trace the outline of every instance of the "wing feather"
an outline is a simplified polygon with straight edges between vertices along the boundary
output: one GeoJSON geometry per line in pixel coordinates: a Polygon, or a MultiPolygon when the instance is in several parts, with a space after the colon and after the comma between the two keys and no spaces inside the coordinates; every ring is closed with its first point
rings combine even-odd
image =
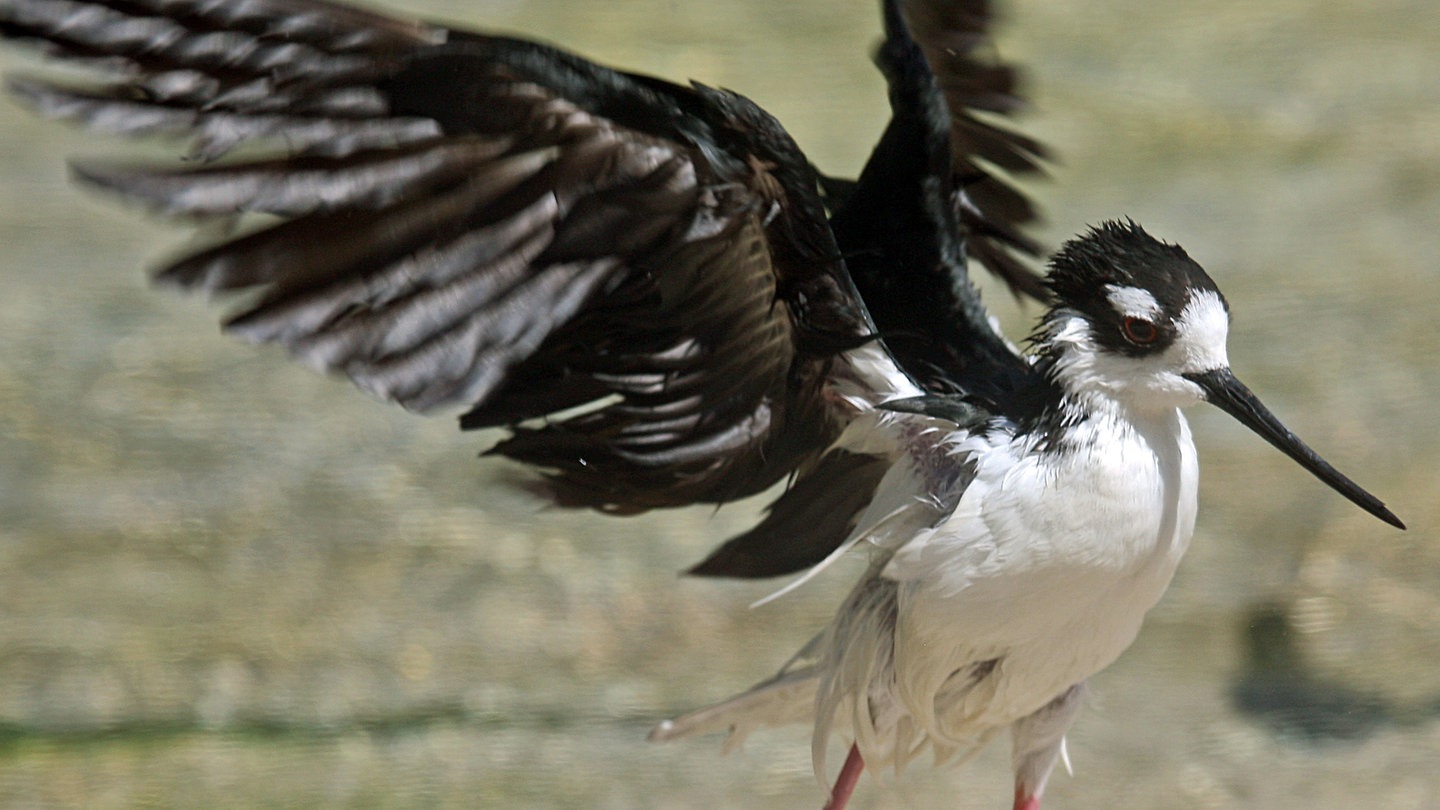
{"type": "Polygon", "coordinates": [[[336,159],[285,158],[203,168],[168,169],[87,163],[71,164],[80,180],[101,188],[122,189],[125,196],[163,215],[223,216],[247,210],[291,218],[316,211],[358,208],[378,208],[452,186],[510,149],[507,139],[466,138],[424,142],[400,148],[367,150],[336,159]]]}
{"type": "MultiPolygon", "coordinates": [[[[819,458],[839,434],[853,406],[826,394],[843,353],[868,341],[875,331],[845,272],[808,161],[774,120],[737,94],[619,73],[541,44],[395,19],[319,0],[16,0],[0,4],[0,32],[97,72],[91,84],[64,84],[45,77],[10,80],[10,90],[40,113],[111,133],[188,139],[196,160],[183,167],[78,163],[75,177],[165,216],[237,222],[248,230],[170,263],[155,278],[183,288],[247,293],[225,329],[251,341],[276,343],[311,365],[346,375],[361,388],[417,411],[463,406],[462,427],[508,426],[511,434],[491,451],[542,468],[559,503],[623,512],[736,498],[762,491],[819,458]]],[[[754,576],[759,570],[739,564],[713,573],[754,576]]]]}
{"type": "Polygon", "coordinates": [[[900,365],[932,394],[969,394],[1000,415],[1015,413],[1037,376],[996,331],[970,277],[970,259],[985,265],[1020,291],[1040,292],[1038,277],[1016,257],[1037,250],[1019,229],[1035,212],[1024,195],[979,168],[981,163],[1000,154],[1030,154],[1022,139],[1008,142],[1003,131],[972,119],[968,98],[987,108],[1006,110],[1013,106],[1009,73],[975,56],[985,39],[990,10],[983,0],[941,3],[924,0],[885,0],[886,39],[876,57],[889,83],[893,119],[854,186],[836,186],[842,198],[831,221],[838,241],[849,257],[850,271],[886,343],[900,365]],[[962,133],[989,133],[985,138],[966,140],[962,133]],[[942,66],[932,70],[931,54],[942,66]]]}

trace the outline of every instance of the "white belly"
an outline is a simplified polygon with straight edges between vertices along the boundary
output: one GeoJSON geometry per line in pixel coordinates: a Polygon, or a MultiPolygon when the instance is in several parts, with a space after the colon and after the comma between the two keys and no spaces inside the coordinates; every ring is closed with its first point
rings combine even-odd
{"type": "Polygon", "coordinates": [[[1107,666],[1134,640],[1145,614],[1166,589],[1194,529],[1198,469],[1188,427],[1177,410],[1136,423],[1098,418],[1076,428],[1070,438],[1090,451],[1026,455],[1019,443],[988,447],[980,454],[976,475],[951,518],[938,528],[898,549],[883,575],[899,582],[895,654],[896,695],[901,705],[936,738],[951,744],[1030,714],[1068,688],[1107,666]]]}

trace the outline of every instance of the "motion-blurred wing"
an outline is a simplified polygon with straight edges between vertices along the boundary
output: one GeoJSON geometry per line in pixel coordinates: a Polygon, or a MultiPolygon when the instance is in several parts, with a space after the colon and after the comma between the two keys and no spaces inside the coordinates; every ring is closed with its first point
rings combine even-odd
{"type": "Polygon", "coordinates": [[[1005,177],[1043,174],[1048,151],[1037,141],[996,121],[1024,109],[1028,103],[1019,93],[1018,69],[997,59],[990,33],[996,17],[990,0],[899,0],[909,29],[934,74],[949,114],[949,138],[953,175],[960,192],[960,220],[968,239],[966,253],[1006,281],[1015,292],[1044,302],[1050,296],[1040,277],[1016,259],[1016,255],[1041,258],[1045,251],[1024,233],[1024,228],[1039,218],[1033,203],[1005,177]]]}
{"type": "Polygon", "coordinates": [[[970,394],[1001,415],[1017,412],[1036,376],[995,330],[968,272],[968,259],[976,259],[1010,282],[1014,289],[1041,297],[1040,281],[1010,253],[1036,254],[1037,247],[1018,233],[1018,226],[1034,217],[1028,201],[980,166],[984,161],[1015,171],[1032,171],[1041,152],[1033,142],[975,119],[971,109],[1005,112],[1013,108],[1013,70],[978,60],[989,17],[985,2],[933,2],[885,0],[886,38],[876,58],[889,83],[892,119],[859,179],[843,193],[831,223],[852,275],[888,347],[902,367],[933,394],[970,394]],[[910,36],[907,18],[918,34],[910,36]]]}
{"type": "Polygon", "coordinates": [[[105,131],[190,138],[198,161],[176,168],[82,165],[78,177],[166,214],[204,220],[243,217],[241,235],[170,264],[157,278],[186,288],[253,291],[225,328],[254,341],[278,343],[313,366],[343,373],[369,392],[418,411],[464,406],[463,427],[510,425],[514,433],[494,451],[548,470],[559,502],[623,512],[702,501],[719,502],[761,491],[825,452],[850,413],[825,391],[838,353],[864,343],[873,331],[845,276],[808,163],[774,120],[740,96],[617,73],[546,46],[388,18],[317,0],[126,0],[122,2],[8,0],[0,4],[0,28],[7,37],[41,42],[51,54],[99,69],[99,83],[73,87],[49,80],[13,80],[11,89],[41,112],[105,131]],[[537,425],[529,420],[588,405],[589,409],[537,425]]]}

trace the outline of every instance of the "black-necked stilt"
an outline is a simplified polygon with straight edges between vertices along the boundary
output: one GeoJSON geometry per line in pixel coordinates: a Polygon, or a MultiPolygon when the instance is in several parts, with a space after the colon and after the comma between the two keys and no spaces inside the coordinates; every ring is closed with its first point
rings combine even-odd
{"type": "Polygon", "coordinates": [[[316,0],[130,0],[126,2],[0,1],[0,31],[108,70],[109,83],[88,88],[17,79],[11,88],[41,112],[117,132],[191,135],[202,163],[179,169],[82,165],[78,177],[169,214],[215,219],[254,211],[283,219],[171,264],[158,277],[185,287],[259,290],[227,328],[252,340],[279,343],[310,364],[344,373],[368,391],[420,412],[463,405],[462,427],[510,427],[495,451],[543,469],[559,503],[619,512],[743,497],[794,477],[762,522],[700,563],[697,574],[756,577],[810,570],[863,541],[875,560],[829,627],[775,678],[731,700],[660,726],[657,738],[732,727],[737,740],[758,724],[813,719],[817,772],[831,733],[854,742],[831,798],[840,807],[864,765],[901,764],[927,750],[952,760],[1008,727],[1014,740],[1017,808],[1036,808],[1087,679],[1123,651],[1166,586],[1192,533],[1198,469],[1181,407],[1205,400],[1221,406],[1361,507],[1397,527],[1395,515],[1301,444],[1228,372],[1228,308],[1212,280],[1182,252],[1129,223],[1107,223],[1064,246],[1042,290],[1007,252],[1033,248],[1015,229],[1032,216],[1023,198],[981,170],[985,162],[1024,172],[1041,155],[1037,144],[971,116],[972,109],[1003,113],[1015,104],[1010,70],[975,56],[989,18],[985,2],[888,1],[880,62],[890,82],[893,119],[858,181],[821,178],[777,123],[738,94],[611,71],[547,46],[394,19],[316,0]],[[966,275],[967,254],[1052,304],[1025,360],[995,332],[966,275]],[[260,144],[260,154],[211,164],[239,144],[260,144]]]}

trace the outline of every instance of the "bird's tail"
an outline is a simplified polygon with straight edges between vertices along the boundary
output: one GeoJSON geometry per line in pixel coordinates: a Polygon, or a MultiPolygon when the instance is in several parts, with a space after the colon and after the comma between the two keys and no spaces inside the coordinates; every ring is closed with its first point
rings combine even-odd
{"type": "Polygon", "coordinates": [[[814,721],[815,699],[819,676],[814,665],[786,669],[770,679],[726,700],[662,722],[650,732],[648,739],[653,742],[663,742],[693,735],[729,731],[729,736],[724,743],[724,751],[728,752],[740,746],[751,732],[758,729],[814,721]]]}

